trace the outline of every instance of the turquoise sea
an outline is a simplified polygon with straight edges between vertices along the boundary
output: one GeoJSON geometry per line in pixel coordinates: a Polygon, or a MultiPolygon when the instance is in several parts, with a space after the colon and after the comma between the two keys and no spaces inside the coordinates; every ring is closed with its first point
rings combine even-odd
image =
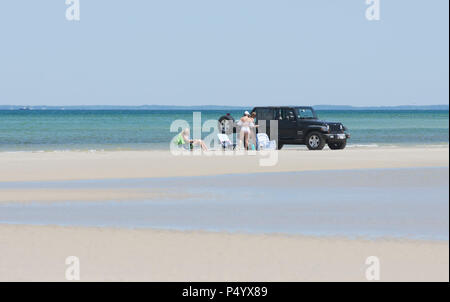
{"type": "MultiPolygon", "coordinates": [[[[193,111],[185,110],[29,110],[0,110],[0,151],[112,150],[143,150],[168,149],[170,140],[177,134],[170,132],[170,126],[173,121],[179,119],[186,120],[192,125],[193,111]]],[[[435,146],[448,146],[449,140],[449,111],[401,110],[347,110],[329,110],[327,111],[318,111],[319,118],[330,121],[340,121],[347,126],[352,137],[348,143],[349,147],[406,146],[424,145],[435,146]]],[[[202,122],[209,120],[216,120],[227,112],[220,110],[202,110],[202,122]]],[[[243,113],[239,111],[229,111],[235,118],[243,113]]]]}

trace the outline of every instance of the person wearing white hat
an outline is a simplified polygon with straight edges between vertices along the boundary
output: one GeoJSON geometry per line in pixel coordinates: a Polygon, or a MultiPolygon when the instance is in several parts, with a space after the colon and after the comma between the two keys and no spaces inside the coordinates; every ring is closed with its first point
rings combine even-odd
{"type": "Polygon", "coordinates": [[[251,128],[252,120],[250,117],[250,112],[246,111],[245,110],[243,118],[242,116],[237,125],[241,127],[240,129],[240,133],[239,138],[240,142],[239,147],[242,147],[242,142],[244,145],[244,149],[248,149],[249,140],[249,136],[251,131],[250,128],[251,128]]]}

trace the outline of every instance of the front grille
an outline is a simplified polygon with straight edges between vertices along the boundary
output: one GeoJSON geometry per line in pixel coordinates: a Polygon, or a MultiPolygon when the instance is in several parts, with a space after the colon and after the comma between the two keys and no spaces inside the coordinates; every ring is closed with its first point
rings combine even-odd
{"type": "Polygon", "coordinates": [[[343,129],[342,131],[340,125],[342,124],[329,124],[330,129],[330,133],[343,133],[343,129]]]}

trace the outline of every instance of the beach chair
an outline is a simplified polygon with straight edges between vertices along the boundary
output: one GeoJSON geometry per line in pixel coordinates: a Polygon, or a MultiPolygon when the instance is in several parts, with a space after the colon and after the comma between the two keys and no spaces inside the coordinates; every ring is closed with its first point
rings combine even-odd
{"type": "Polygon", "coordinates": [[[223,149],[228,149],[232,148],[234,150],[236,146],[236,144],[233,144],[229,138],[228,135],[224,134],[217,134],[218,138],[223,149]]]}
{"type": "Polygon", "coordinates": [[[183,138],[182,138],[180,134],[179,136],[174,139],[173,142],[178,148],[178,149],[183,150],[193,150],[193,148],[192,144],[185,142],[183,138]]]}
{"type": "Polygon", "coordinates": [[[258,133],[257,136],[257,144],[258,150],[276,150],[277,148],[276,141],[274,140],[271,141],[266,133],[258,133]]]}

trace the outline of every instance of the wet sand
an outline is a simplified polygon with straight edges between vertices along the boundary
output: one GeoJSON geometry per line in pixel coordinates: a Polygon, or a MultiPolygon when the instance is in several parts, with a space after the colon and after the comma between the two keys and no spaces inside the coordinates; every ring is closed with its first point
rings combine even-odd
{"type": "Polygon", "coordinates": [[[0,183],[0,195],[0,223],[76,226],[97,226],[135,228],[150,228],[180,230],[199,230],[256,233],[278,233],[303,235],[378,238],[382,237],[440,240],[448,240],[449,218],[448,190],[449,168],[398,168],[394,169],[373,169],[285,172],[167,178],[122,179],[46,182],[13,182],[0,183]],[[27,203],[15,201],[20,197],[27,203]],[[102,201],[94,199],[104,196],[102,201]]]}
{"type": "MultiPolygon", "coordinates": [[[[330,208],[335,199],[329,198],[333,191],[326,191],[325,200],[299,205],[305,225],[315,229],[322,224],[317,219],[320,212],[331,216],[333,222],[340,223],[339,218],[354,222],[364,210],[358,202],[352,205],[351,197],[366,196],[361,202],[381,209],[377,215],[364,220],[367,226],[381,225],[382,220],[402,214],[405,209],[412,212],[396,221],[401,228],[424,234],[430,230],[434,235],[446,225],[444,240],[412,239],[402,235],[395,239],[382,236],[376,239],[360,238],[356,236],[311,236],[267,233],[263,230],[253,234],[242,232],[208,232],[204,230],[164,231],[157,228],[131,229],[127,228],[75,226],[8,224],[0,221],[0,281],[65,281],[65,257],[78,256],[81,263],[81,281],[365,281],[366,258],[374,255],[380,259],[381,281],[449,281],[448,203],[442,203],[442,198],[448,198],[448,148],[384,148],[313,152],[298,150],[287,150],[278,153],[278,164],[262,168],[258,156],[173,156],[166,152],[153,151],[32,153],[28,152],[0,153],[0,206],[22,207],[28,210],[40,204],[60,204],[64,207],[67,201],[87,205],[93,202],[118,201],[123,205],[131,200],[161,203],[201,200],[208,201],[222,191],[214,191],[208,196],[208,189],[219,175],[230,177],[252,173],[262,176],[257,183],[267,192],[283,190],[294,192],[299,188],[299,182],[313,187],[320,194],[325,188],[291,177],[269,177],[261,172],[288,172],[315,171],[322,173],[318,177],[329,184],[332,178],[331,190],[349,187],[361,193],[373,191],[370,196],[340,191],[340,200],[348,202],[344,208],[338,202],[330,208]],[[447,178],[436,176],[433,171],[414,173],[416,167],[446,167],[447,178]],[[363,171],[367,169],[376,169],[374,173],[364,177],[353,177],[350,183],[344,176],[345,172],[363,171]],[[383,171],[395,168],[411,168],[412,172],[391,176],[383,171]],[[187,177],[177,191],[173,189],[183,176],[204,176],[195,190],[195,178],[187,177]],[[148,188],[148,178],[152,178],[158,184],[148,188]],[[414,201],[413,207],[408,208],[407,198],[414,201]],[[327,207],[320,207],[321,202],[326,202],[327,207]],[[429,204],[428,211],[420,208],[429,204]],[[73,183],[66,180],[80,180],[73,183]],[[447,207],[447,214],[441,209],[447,207]]],[[[361,233],[365,229],[355,224],[349,229],[361,233]]],[[[275,203],[279,200],[269,193],[266,201],[275,203]]],[[[231,204],[230,209],[240,214],[239,204],[231,204]]],[[[289,205],[283,205],[282,209],[289,212],[289,205]]],[[[256,205],[259,200],[245,200],[256,205]]],[[[221,198],[216,203],[231,201],[221,198]]],[[[261,219],[262,226],[271,227],[261,219]]]]}

